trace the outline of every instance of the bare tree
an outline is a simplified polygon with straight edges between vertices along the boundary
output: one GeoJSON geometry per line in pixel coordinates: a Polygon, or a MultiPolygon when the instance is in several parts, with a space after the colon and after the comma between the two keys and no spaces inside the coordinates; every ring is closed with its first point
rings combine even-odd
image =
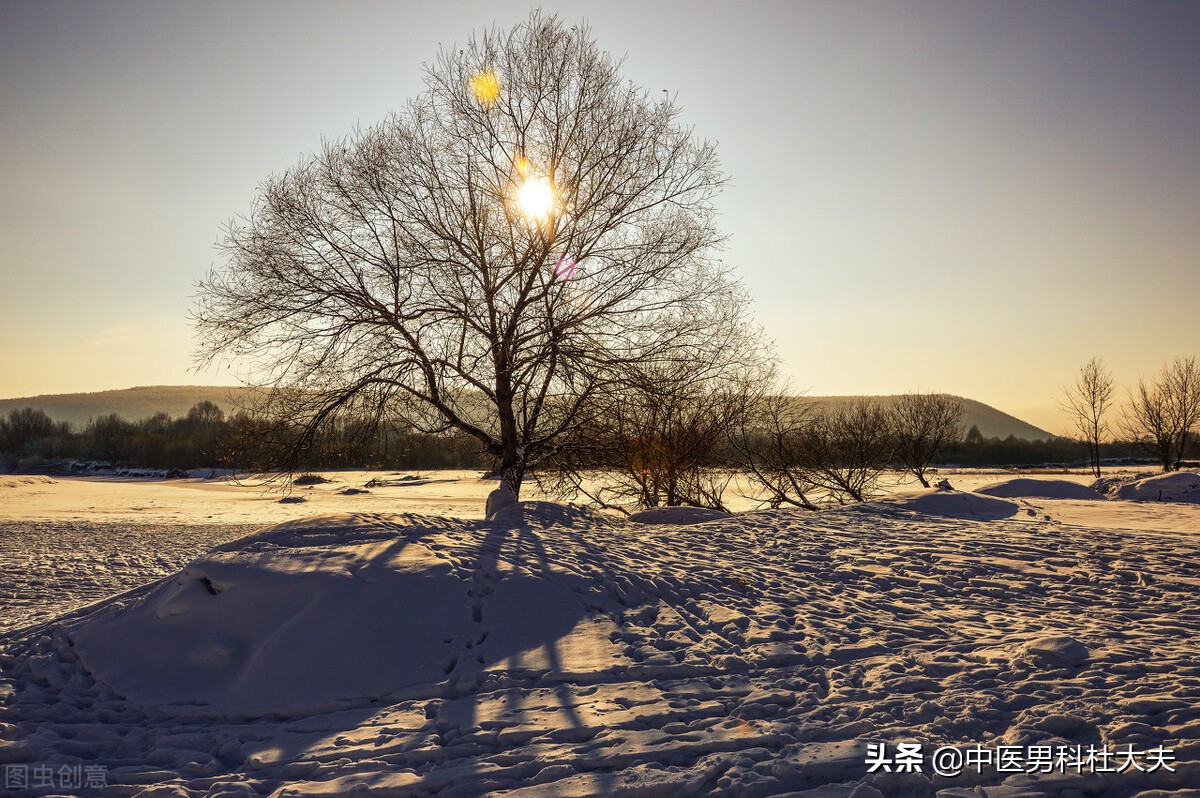
{"type": "Polygon", "coordinates": [[[1148,385],[1144,379],[1139,379],[1137,388],[1130,392],[1122,424],[1123,434],[1159,459],[1164,471],[1173,470],[1174,429],[1168,395],[1161,385],[1152,383],[1148,385]]]}
{"type": "Polygon", "coordinates": [[[788,504],[813,509],[816,505],[809,496],[822,493],[840,504],[865,500],[871,496],[891,454],[890,420],[887,410],[870,400],[861,399],[817,410],[802,404],[803,400],[792,396],[766,403],[766,422],[750,435],[743,436],[739,448],[746,457],[748,470],[755,482],[766,491],[765,502],[773,506],[788,504]]]}
{"type": "Polygon", "coordinates": [[[1190,441],[1200,438],[1200,366],[1195,356],[1185,358],[1181,357],[1164,369],[1164,379],[1170,396],[1174,420],[1173,470],[1179,470],[1187,453],[1190,441]]]}
{"type": "Polygon", "coordinates": [[[1179,470],[1190,443],[1200,432],[1200,369],[1196,357],[1179,358],[1163,366],[1156,378],[1150,383],[1140,378],[1135,391],[1130,392],[1122,427],[1125,436],[1139,443],[1158,458],[1164,471],[1179,470]]]}
{"type": "Polygon", "coordinates": [[[895,463],[915,476],[925,488],[930,486],[925,474],[936,459],[961,440],[963,432],[961,426],[964,408],[960,400],[947,394],[915,392],[899,396],[888,410],[892,439],[892,456],[895,463]]]}
{"type": "Polygon", "coordinates": [[[561,495],[584,495],[603,506],[624,509],[631,504],[641,507],[684,505],[725,509],[725,491],[741,465],[731,454],[729,439],[734,429],[742,425],[773,380],[773,359],[759,331],[746,322],[748,302],[741,294],[732,294],[726,302],[711,309],[701,337],[686,357],[632,364],[618,391],[612,391],[550,461],[536,473],[542,487],[561,495]]]}
{"type": "Polygon", "coordinates": [[[815,511],[820,509],[808,495],[814,488],[803,465],[809,459],[801,451],[803,432],[811,421],[811,405],[790,394],[784,386],[779,391],[762,397],[733,430],[732,445],[748,474],[754,491],[745,498],[757,498],[762,504],[774,508],[791,506],[815,511]]]}
{"type": "Polygon", "coordinates": [[[271,414],[296,428],[299,448],[338,415],[392,415],[425,432],[455,428],[474,438],[497,460],[504,484],[517,496],[527,469],[548,456],[634,364],[686,357],[707,309],[730,292],[728,270],[711,256],[722,237],[715,227],[712,201],[724,181],[712,144],[695,138],[670,98],[649,93],[621,79],[619,64],[598,49],[587,30],[534,12],[526,22],[446,50],[426,71],[427,90],[381,124],[325,144],[321,151],[264,184],[249,216],[230,224],[223,244],[228,262],[202,282],[196,320],[202,341],[201,359],[242,357],[273,390],[271,414]],[[678,326],[664,334],[661,316],[669,310],[678,326]]]}
{"type": "Polygon", "coordinates": [[[815,487],[827,491],[839,504],[851,501],[864,501],[873,495],[878,480],[888,463],[892,446],[888,413],[882,406],[868,399],[858,399],[818,413],[801,435],[801,452],[808,479],[815,487]]]}
{"type": "Polygon", "coordinates": [[[1100,447],[1108,433],[1108,426],[1104,416],[1110,408],[1115,390],[1115,380],[1100,358],[1093,358],[1081,368],[1075,382],[1062,388],[1063,397],[1058,403],[1060,408],[1071,415],[1076,430],[1088,446],[1090,464],[1095,477],[1100,478],[1100,447]]]}

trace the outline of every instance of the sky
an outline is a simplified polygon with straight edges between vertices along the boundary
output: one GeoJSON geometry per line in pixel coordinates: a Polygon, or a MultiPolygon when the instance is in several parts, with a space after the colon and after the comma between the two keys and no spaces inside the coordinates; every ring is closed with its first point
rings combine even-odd
{"type": "MultiPolygon", "coordinates": [[[[728,261],[754,298],[755,316],[775,345],[794,388],[816,395],[944,391],[980,400],[1059,434],[1068,428],[1054,400],[1086,360],[1100,355],[1125,387],[1177,356],[1200,354],[1200,4],[1193,2],[923,2],[677,3],[619,2],[542,4],[572,24],[586,20],[600,48],[624,57],[624,76],[654,93],[668,89],[697,135],[714,141],[732,183],[718,199],[728,261]]],[[[0,2],[0,398],[166,384],[233,384],[234,370],[196,370],[191,322],[197,282],[222,261],[215,244],[228,220],[249,210],[259,184],[332,139],[377,122],[423,90],[422,64],[475,31],[522,22],[532,6],[513,2],[0,2]]]]}

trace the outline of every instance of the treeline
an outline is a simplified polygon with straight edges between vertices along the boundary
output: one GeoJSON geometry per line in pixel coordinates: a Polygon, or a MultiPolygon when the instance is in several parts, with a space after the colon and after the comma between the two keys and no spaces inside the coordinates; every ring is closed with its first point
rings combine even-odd
{"type": "MultiPolygon", "coordinates": [[[[66,422],[55,421],[40,409],[28,408],[12,411],[0,420],[0,465],[8,470],[42,470],[67,461],[97,461],[125,467],[161,469],[226,468],[237,470],[270,470],[280,467],[271,454],[281,447],[263,448],[261,442],[286,433],[269,423],[240,412],[227,417],[219,406],[205,400],[193,406],[185,416],[174,418],[162,412],[134,422],[113,414],[95,418],[78,430],[66,422]]],[[[297,468],[426,469],[489,469],[495,465],[473,440],[462,434],[421,434],[393,423],[371,424],[346,422],[321,431],[295,462],[297,468]]],[[[1032,441],[1011,436],[987,438],[974,427],[947,447],[931,465],[956,465],[974,467],[1004,467],[1050,465],[1081,466],[1089,461],[1087,444],[1064,436],[1032,441]]],[[[1131,460],[1145,455],[1136,444],[1119,442],[1104,443],[1101,456],[1108,461],[1131,460]]]]}
{"type": "MultiPolygon", "coordinates": [[[[772,507],[791,506],[813,509],[828,503],[847,504],[877,496],[888,472],[908,472],[927,488],[939,466],[1078,466],[1087,464],[1087,445],[1064,438],[1029,441],[1016,438],[984,438],[976,426],[963,435],[963,405],[956,397],[933,393],[909,393],[885,404],[866,398],[821,408],[785,395],[761,395],[752,382],[712,384],[682,379],[663,380],[625,392],[605,414],[598,414],[564,441],[563,455],[540,465],[534,475],[545,491],[569,497],[580,493],[600,505],[615,508],[687,505],[725,509],[730,492],[772,507]]],[[[1122,456],[1136,452],[1130,447],[1110,453],[1122,456]]]]}
{"type": "MultiPolygon", "coordinates": [[[[1024,440],[1011,435],[1007,437],[985,437],[973,426],[964,437],[946,450],[940,463],[974,467],[1001,467],[1050,465],[1085,466],[1089,461],[1089,450],[1087,443],[1068,437],[1052,436],[1044,440],[1024,440]]],[[[1124,461],[1147,461],[1144,451],[1138,444],[1119,441],[1102,444],[1100,456],[1103,462],[1124,461]]]]}
{"type": "MultiPolygon", "coordinates": [[[[203,401],[193,406],[185,416],[174,418],[162,412],[134,422],[113,414],[92,419],[79,430],[68,423],[55,421],[39,408],[16,409],[0,420],[0,466],[8,470],[33,471],[51,469],[71,461],[95,461],[123,467],[157,469],[226,468],[236,470],[271,470],[278,467],[261,443],[287,434],[283,425],[265,421],[241,412],[228,416],[213,402],[203,401]]],[[[478,445],[463,435],[429,435],[384,422],[369,427],[348,423],[326,429],[305,448],[294,465],[306,468],[422,469],[487,467],[488,460],[480,455],[478,445]]]]}

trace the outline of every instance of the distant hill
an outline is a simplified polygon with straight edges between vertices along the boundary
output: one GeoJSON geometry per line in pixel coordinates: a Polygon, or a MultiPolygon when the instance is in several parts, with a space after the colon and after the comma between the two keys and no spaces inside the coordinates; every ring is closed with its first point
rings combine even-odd
{"type": "MultiPolygon", "coordinates": [[[[40,408],[56,421],[67,421],[78,427],[86,424],[89,419],[115,413],[129,420],[138,420],[162,411],[176,418],[185,415],[192,406],[201,401],[211,401],[230,414],[249,400],[252,389],[227,386],[150,386],[89,393],[48,395],[0,400],[0,415],[6,415],[10,410],[26,407],[40,408]]],[[[965,406],[964,430],[976,425],[985,437],[1007,437],[1011,435],[1029,440],[1047,439],[1051,434],[982,402],[959,397],[965,406]]],[[[835,396],[808,396],[801,400],[827,406],[854,400],[859,397],[835,396]]],[[[895,401],[893,396],[867,397],[885,403],[895,401]]]]}
{"type": "Polygon", "coordinates": [[[138,420],[162,411],[174,417],[184,416],[195,403],[207,400],[221,407],[228,415],[249,397],[252,389],[233,386],[145,386],[126,389],[86,393],[58,394],[0,400],[0,415],[7,415],[11,410],[26,407],[40,408],[56,421],[68,421],[77,428],[87,424],[90,419],[115,413],[129,420],[138,420]]]}
{"type": "MultiPolygon", "coordinates": [[[[954,397],[961,401],[964,406],[963,429],[968,430],[973,426],[977,426],[983,436],[989,438],[993,437],[1006,438],[1010,435],[1028,440],[1044,440],[1052,437],[1051,433],[1032,425],[982,402],[962,397],[954,397]]],[[[865,397],[843,396],[807,396],[802,399],[820,406],[828,406],[845,403],[860,398],[866,398],[886,404],[894,402],[897,396],[873,396],[865,397]]]]}

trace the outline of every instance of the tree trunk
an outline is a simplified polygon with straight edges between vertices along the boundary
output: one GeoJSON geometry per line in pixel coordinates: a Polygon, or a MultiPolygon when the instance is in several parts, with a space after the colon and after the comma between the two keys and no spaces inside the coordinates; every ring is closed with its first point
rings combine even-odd
{"type": "Polygon", "coordinates": [[[507,455],[501,465],[500,472],[501,483],[512,493],[513,497],[519,499],[520,491],[526,468],[523,458],[516,457],[514,451],[514,456],[510,461],[507,455]]]}
{"type": "Polygon", "coordinates": [[[508,371],[503,357],[497,356],[495,360],[497,373],[496,378],[496,405],[499,417],[500,445],[500,474],[502,483],[507,486],[515,499],[519,499],[526,466],[526,454],[524,446],[519,444],[520,436],[514,410],[514,396],[508,371]]]}
{"type": "Polygon", "coordinates": [[[1174,446],[1173,465],[1172,470],[1178,471],[1182,468],[1182,464],[1187,446],[1189,431],[1185,429],[1180,434],[1174,446]]]}

